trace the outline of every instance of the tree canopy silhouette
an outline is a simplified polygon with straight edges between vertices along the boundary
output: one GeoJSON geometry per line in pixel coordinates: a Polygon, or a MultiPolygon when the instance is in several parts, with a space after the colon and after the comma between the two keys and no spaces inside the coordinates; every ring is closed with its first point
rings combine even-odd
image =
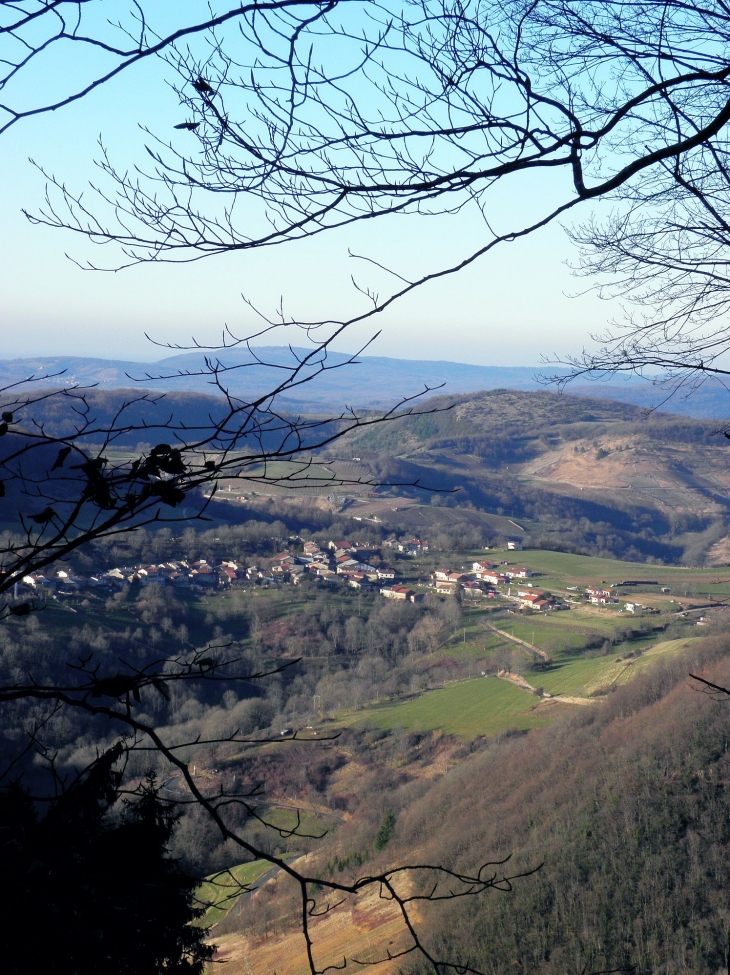
{"type": "Polygon", "coordinates": [[[214,952],[205,942],[206,930],[190,924],[205,912],[196,899],[197,880],[185,875],[166,850],[179,814],[171,803],[162,802],[153,774],[137,788],[135,795],[120,800],[122,772],[115,767],[124,754],[121,742],[103,754],[70,787],[46,803],[47,809],[40,814],[31,796],[17,783],[0,792],[0,842],[3,860],[2,911],[4,919],[0,941],[4,970],[15,975],[30,970],[51,970],[70,975],[93,975],[102,971],[117,975],[155,975],[161,971],[197,975],[214,952]],[[29,923],[36,916],[39,929],[31,937],[29,923]]]}

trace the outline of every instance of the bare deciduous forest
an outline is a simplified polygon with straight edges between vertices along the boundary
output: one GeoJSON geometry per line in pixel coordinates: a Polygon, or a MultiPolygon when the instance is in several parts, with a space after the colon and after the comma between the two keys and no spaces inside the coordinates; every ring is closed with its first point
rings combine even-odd
{"type": "Polygon", "coordinates": [[[46,193],[23,206],[29,225],[70,244],[71,260],[90,273],[239,258],[254,250],[292,261],[322,237],[345,241],[356,270],[344,306],[327,281],[303,312],[261,307],[245,292],[246,328],[223,327],[220,343],[171,340],[167,357],[115,389],[40,368],[10,378],[0,397],[0,810],[2,958],[8,972],[201,974],[224,962],[230,975],[321,975],[334,970],[474,975],[633,972],[710,975],[727,968],[730,912],[727,895],[730,524],[727,420],[673,416],[671,402],[727,377],[729,22],[723,3],[512,2],[285,0],[169,12],[142,4],[21,0],[0,4],[0,137],[86,104],[152,65],[176,109],[157,132],[143,126],[129,162],[100,139],[97,156],[58,172],[59,146],[32,162],[46,193]],[[455,396],[431,381],[366,403],[310,391],[357,366],[378,336],[362,330],[514,243],[560,224],[576,248],[576,272],[622,311],[578,353],[556,357],[545,390],[500,389],[455,396]],[[428,261],[414,246],[401,267],[389,252],[359,253],[360,227],[430,226],[438,247],[428,261]],[[637,375],[658,392],[661,411],[570,393],[571,381],[637,375]],[[477,235],[439,229],[465,218],[478,223],[477,235]],[[338,351],[356,333],[356,351],[338,351]]]}

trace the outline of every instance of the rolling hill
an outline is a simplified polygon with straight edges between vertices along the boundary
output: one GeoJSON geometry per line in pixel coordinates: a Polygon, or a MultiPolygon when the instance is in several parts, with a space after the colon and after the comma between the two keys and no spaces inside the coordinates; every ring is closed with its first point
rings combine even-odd
{"type": "MultiPolygon", "coordinates": [[[[330,351],[327,362],[333,369],[317,376],[315,382],[302,384],[281,398],[281,407],[297,410],[340,411],[346,404],[361,408],[389,406],[400,396],[411,396],[428,387],[431,395],[458,395],[493,389],[536,390],[541,389],[540,373],[560,374],[562,370],[544,366],[510,367],[481,366],[444,361],[410,360],[368,355],[359,356],[356,363],[348,366],[349,355],[330,351]]],[[[133,386],[161,391],[211,393],[210,377],[205,374],[205,352],[184,352],[149,363],[70,356],[63,356],[0,360],[0,387],[19,382],[31,375],[48,376],[48,383],[95,385],[105,389],[133,386]]],[[[635,377],[614,377],[610,382],[576,382],[569,387],[572,395],[614,400],[691,417],[717,419],[730,417],[730,393],[722,383],[710,378],[688,396],[681,392],[666,401],[667,390],[635,377]]],[[[255,355],[243,348],[210,353],[229,369],[224,378],[234,396],[247,396],[270,389],[282,380],[281,366],[292,364],[312,349],[273,346],[254,348],[255,355]]],[[[316,365],[309,375],[317,373],[316,365]]]]}
{"type": "MultiPolygon", "coordinates": [[[[730,560],[730,479],[727,442],[719,422],[650,412],[633,404],[539,390],[498,389],[457,396],[432,396],[422,413],[356,431],[323,453],[320,484],[303,484],[301,492],[270,491],[285,506],[285,495],[322,505],[332,492],[327,479],[340,477],[351,484],[327,503],[331,514],[375,520],[421,534],[483,529],[487,539],[498,542],[514,531],[529,544],[635,560],[728,564],[730,560]],[[383,484],[372,498],[372,482],[383,484]]],[[[196,439],[213,418],[224,416],[225,400],[208,394],[177,391],[158,399],[136,401],[125,415],[134,429],[114,441],[118,450],[142,450],[166,436],[170,417],[196,439]]],[[[51,435],[72,434],[78,419],[72,397],[52,397],[33,407],[33,416],[51,435]]],[[[85,394],[97,428],[105,428],[123,403],[139,392],[98,387],[85,394]]],[[[18,414],[20,428],[28,418],[18,414]]]]}
{"type": "Polygon", "coordinates": [[[463,397],[437,398],[429,403],[437,412],[401,420],[357,434],[347,446],[380,478],[414,482],[452,494],[419,497],[439,506],[470,508],[518,519],[530,543],[556,547],[578,545],[578,550],[597,554],[601,549],[624,558],[657,558],[667,561],[701,562],[711,550],[718,562],[726,561],[730,545],[726,540],[730,515],[730,460],[727,442],[718,423],[649,413],[634,405],[541,392],[494,390],[463,397]]]}

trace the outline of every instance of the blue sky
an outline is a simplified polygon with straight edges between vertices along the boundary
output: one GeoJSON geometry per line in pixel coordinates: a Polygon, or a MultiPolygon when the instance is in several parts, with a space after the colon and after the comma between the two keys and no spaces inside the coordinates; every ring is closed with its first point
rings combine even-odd
{"type": "MultiPolygon", "coordinates": [[[[69,109],[16,126],[0,138],[0,165],[5,178],[0,183],[0,328],[2,336],[0,358],[64,354],[151,360],[164,354],[145,340],[145,331],[161,342],[215,341],[225,324],[244,335],[257,324],[241,297],[242,292],[266,312],[273,312],[281,299],[292,315],[315,318],[365,308],[349,277],[384,292],[388,282],[373,269],[346,256],[349,249],[372,256],[407,275],[438,266],[445,254],[465,255],[482,241],[482,228],[474,219],[455,216],[374,221],[356,231],[339,231],[317,241],[248,254],[213,257],[192,265],[147,265],[115,273],[81,271],[65,255],[113,262],[113,257],[69,234],[29,224],[19,210],[41,207],[45,181],[27,160],[31,157],[78,190],[95,177],[96,140],[101,134],[115,158],[129,164],[142,157],[145,137],[138,127],[141,123],[164,135],[186,138],[171,128],[182,116],[159,65],[151,63],[120,78],[69,109]]],[[[354,329],[339,344],[340,349],[355,349],[377,329],[383,329],[372,353],[410,358],[444,359],[494,365],[534,365],[544,355],[578,353],[592,331],[599,331],[621,310],[590,295],[576,296],[583,286],[564,265],[574,251],[557,225],[522,242],[508,246],[457,275],[425,287],[367,326],[354,329]]],[[[548,200],[556,189],[537,179],[513,200],[506,193],[495,202],[491,218],[502,223],[548,200]]],[[[53,65],[37,84],[54,85],[53,65]]]]}

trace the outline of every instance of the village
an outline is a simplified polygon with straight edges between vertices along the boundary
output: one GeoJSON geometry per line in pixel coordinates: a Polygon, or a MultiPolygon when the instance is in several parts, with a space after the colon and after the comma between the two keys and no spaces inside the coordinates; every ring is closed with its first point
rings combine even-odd
{"type": "MultiPolygon", "coordinates": [[[[15,598],[39,595],[61,598],[88,592],[112,593],[128,586],[146,587],[151,584],[209,594],[235,587],[297,587],[303,582],[329,587],[340,586],[377,593],[384,599],[419,603],[430,593],[469,602],[486,599],[500,599],[500,606],[521,613],[549,613],[568,610],[574,604],[587,602],[598,607],[610,607],[631,613],[653,610],[635,601],[621,601],[615,588],[570,585],[560,596],[538,587],[533,580],[536,575],[528,566],[479,558],[457,570],[434,566],[431,572],[424,572],[423,559],[430,551],[428,539],[389,536],[378,545],[344,539],[315,540],[293,535],[286,542],[286,548],[273,557],[225,558],[174,559],[161,562],[111,566],[84,575],[68,567],[48,572],[31,572],[15,588],[15,598]]],[[[518,543],[509,543],[508,552],[519,550],[518,543]]],[[[269,539],[281,545],[283,539],[269,539]]]]}

